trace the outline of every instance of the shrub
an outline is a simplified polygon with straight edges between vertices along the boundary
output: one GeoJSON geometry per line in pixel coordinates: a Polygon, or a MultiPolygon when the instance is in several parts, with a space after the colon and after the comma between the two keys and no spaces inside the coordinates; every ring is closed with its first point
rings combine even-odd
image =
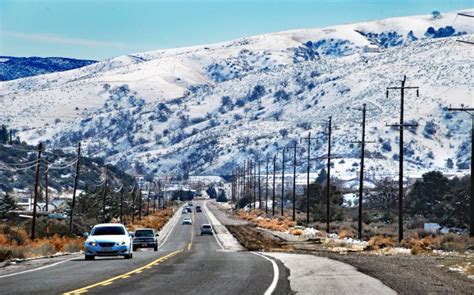
{"type": "Polygon", "coordinates": [[[389,247],[394,247],[395,245],[395,241],[393,238],[385,236],[379,236],[379,235],[371,238],[368,243],[368,247],[367,250],[376,250],[389,247]]]}

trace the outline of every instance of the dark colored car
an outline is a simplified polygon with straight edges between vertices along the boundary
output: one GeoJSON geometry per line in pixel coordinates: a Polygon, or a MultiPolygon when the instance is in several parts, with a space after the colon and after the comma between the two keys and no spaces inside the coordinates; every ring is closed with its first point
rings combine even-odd
{"type": "Polygon", "coordinates": [[[139,248],[153,248],[155,252],[156,251],[158,250],[158,241],[157,237],[159,236],[155,231],[154,229],[149,228],[146,228],[142,229],[137,229],[134,236],[133,241],[133,249],[134,251],[139,248]]]}
{"type": "Polygon", "coordinates": [[[211,235],[213,234],[213,230],[211,225],[209,224],[203,224],[200,229],[201,229],[201,235],[209,234],[211,235]]]}
{"type": "Polygon", "coordinates": [[[196,206],[196,212],[202,212],[202,210],[200,206],[196,206]]]}

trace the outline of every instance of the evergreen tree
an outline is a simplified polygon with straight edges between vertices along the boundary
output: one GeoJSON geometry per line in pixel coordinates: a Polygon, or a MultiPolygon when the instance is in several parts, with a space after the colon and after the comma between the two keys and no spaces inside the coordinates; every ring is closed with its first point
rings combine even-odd
{"type": "Polygon", "coordinates": [[[0,132],[0,142],[4,143],[2,144],[7,144],[9,139],[9,135],[8,130],[6,126],[7,125],[2,125],[0,132]]]}
{"type": "Polygon", "coordinates": [[[7,193],[1,197],[0,198],[0,218],[5,218],[8,212],[12,210],[16,209],[16,202],[14,198],[12,197],[7,193]]]}
{"type": "Polygon", "coordinates": [[[422,175],[422,179],[415,182],[407,196],[406,208],[408,213],[414,215],[419,215],[429,219],[434,222],[441,222],[446,212],[447,206],[451,198],[449,181],[440,171],[432,171],[422,175]]]}
{"type": "Polygon", "coordinates": [[[320,172],[317,178],[316,179],[316,183],[320,184],[322,185],[327,179],[327,172],[324,167],[320,170],[320,172]]]}

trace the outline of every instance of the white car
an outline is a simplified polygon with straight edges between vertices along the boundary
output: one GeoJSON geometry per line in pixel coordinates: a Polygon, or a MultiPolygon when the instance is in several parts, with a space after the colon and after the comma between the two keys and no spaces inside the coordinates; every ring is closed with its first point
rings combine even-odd
{"type": "Polygon", "coordinates": [[[186,217],[182,220],[182,224],[185,225],[192,225],[192,219],[190,217],[186,217]]]}
{"type": "Polygon", "coordinates": [[[133,234],[128,232],[124,225],[112,223],[106,224],[98,224],[92,229],[90,234],[85,232],[84,236],[87,238],[85,242],[85,260],[91,260],[98,256],[124,256],[125,259],[131,259],[133,256],[133,244],[132,240],[133,234]]]}

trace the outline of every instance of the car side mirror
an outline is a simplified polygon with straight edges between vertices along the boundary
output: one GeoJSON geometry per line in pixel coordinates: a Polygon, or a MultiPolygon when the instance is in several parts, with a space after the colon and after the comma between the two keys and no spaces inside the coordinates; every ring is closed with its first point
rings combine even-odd
{"type": "Polygon", "coordinates": [[[154,236],[159,237],[159,234],[158,233],[154,236]]]}
{"type": "Polygon", "coordinates": [[[83,235],[84,238],[88,238],[89,237],[89,233],[87,232],[86,231],[83,235]]]}
{"type": "Polygon", "coordinates": [[[130,231],[129,236],[129,237],[133,238],[134,237],[134,233],[131,233],[130,231]]]}

